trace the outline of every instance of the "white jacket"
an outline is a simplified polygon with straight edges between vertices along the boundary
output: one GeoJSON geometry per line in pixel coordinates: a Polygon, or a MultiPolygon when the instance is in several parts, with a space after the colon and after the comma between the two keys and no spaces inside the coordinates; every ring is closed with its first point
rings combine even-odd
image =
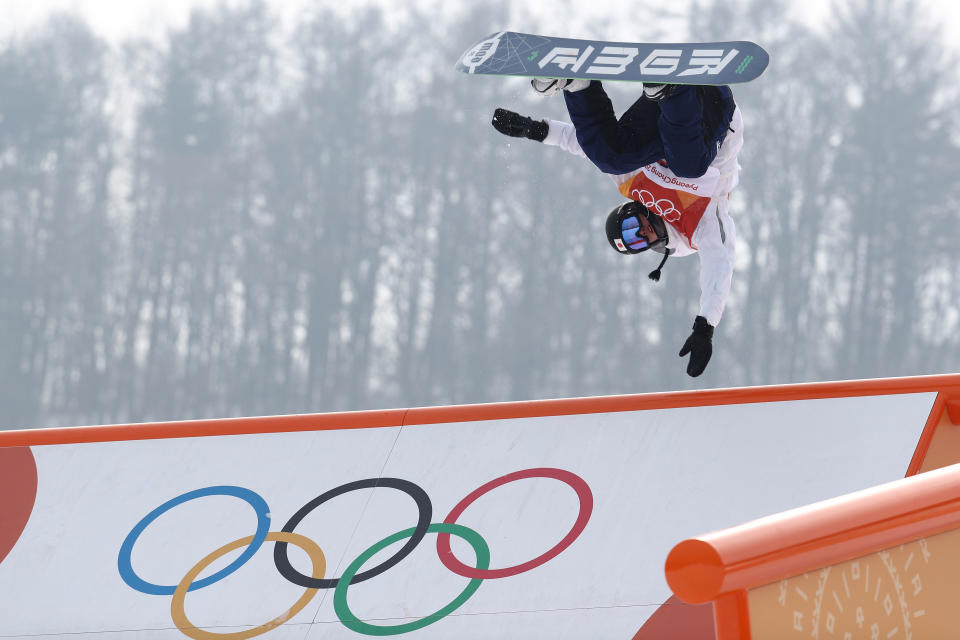
{"type": "MultiPolygon", "coordinates": [[[[736,229],[728,210],[729,192],[739,183],[739,166],[737,157],[743,144],[743,121],[738,107],[731,118],[730,128],[716,156],[703,177],[693,179],[676,177],[667,167],[655,163],[626,174],[610,176],[623,195],[642,202],[657,214],[663,200],[656,201],[656,206],[644,201],[637,189],[631,189],[639,178],[673,190],[681,195],[681,199],[710,198],[694,229],[684,229],[677,213],[676,220],[670,215],[661,215],[667,222],[668,246],[676,257],[698,253],[700,260],[700,284],[701,290],[699,315],[704,316],[710,325],[717,326],[721,318],[731,286],[736,240],[736,229]]],[[[548,120],[549,130],[543,143],[561,148],[575,155],[586,157],[577,140],[574,125],[565,122],[548,120]]],[[[677,211],[667,199],[668,213],[677,211]]]]}

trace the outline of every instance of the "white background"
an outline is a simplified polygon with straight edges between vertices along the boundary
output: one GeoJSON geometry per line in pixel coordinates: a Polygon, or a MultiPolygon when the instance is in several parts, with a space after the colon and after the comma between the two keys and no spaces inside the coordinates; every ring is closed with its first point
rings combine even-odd
{"type": "MultiPolygon", "coordinates": [[[[208,8],[221,3],[216,0],[138,0],[134,2],[120,2],[112,0],[1,0],[3,19],[0,23],[0,37],[29,28],[44,20],[52,11],[69,10],[84,16],[94,30],[113,42],[136,36],[159,37],[168,27],[185,27],[192,7],[208,8]]],[[[642,20],[649,15],[663,21],[664,3],[640,2],[633,0],[611,0],[595,3],[577,2],[565,7],[556,0],[529,0],[523,4],[525,13],[532,17],[526,25],[505,25],[504,28],[521,31],[533,28],[534,32],[579,37],[630,40],[630,21],[623,21],[623,32],[606,34],[584,33],[591,20],[612,15],[623,15],[628,10],[642,20]],[[539,29],[535,28],[534,22],[543,26],[539,29]]],[[[364,5],[378,4],[389,10],[401,12],[409,5],[434,7],[439,11],[450,11],[449,4],[432,0],[401,1],[387,0],[342,3],[325,0],[310,2],[306,0],[267,0],[266,5],[275,7],[290,22],[307,6],[328,6],[350,12],[364,5]]],[[[942,24],[950,41],[960,38],[960,5],[951,0],[923,0],[922,4],[931,22],[942,24]]],[[[807,0],[791,3],[791,14],[816,28],[830,17],[830,0],[807,0]]],[[[682,13],[690,5],[689,0],[669,2],[669,10],[682,13]]],[[[224,4],[235,5],[237,0],[229,0],[224,4]]]]}

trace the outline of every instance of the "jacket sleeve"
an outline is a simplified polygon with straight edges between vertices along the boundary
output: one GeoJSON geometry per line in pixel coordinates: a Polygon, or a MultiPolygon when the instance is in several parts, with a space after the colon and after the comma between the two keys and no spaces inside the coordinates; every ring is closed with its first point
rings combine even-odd
{"type": "Polygon", "coordinates": [[[565,122],[553,120],[547,120],[548,128],[548,132],[546,137],[543,141],[544,144],[558,147],[574,155],[583,157],[587,157],[580,145],[578,141],[574,125],[565,122]]]}
{"type": "Polygon", "coordinates": [[[725,195],[717,199],[717,205],[709,207],[705,212],[693,236],[693,242],[697,248],[700,262],[700,284],[701,290],[699,315],[704,316],[710,325],[717,326],[721,318],[730,291],[735,258],[736,230],[732,219],[728,214],[728,201],[725,195]]]}

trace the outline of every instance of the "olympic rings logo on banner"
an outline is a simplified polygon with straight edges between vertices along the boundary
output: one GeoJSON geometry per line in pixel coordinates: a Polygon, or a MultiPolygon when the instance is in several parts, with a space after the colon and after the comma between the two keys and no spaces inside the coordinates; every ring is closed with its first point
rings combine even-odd
{"type": "Polygon", "coordinates": [[[669,222],[676,222],[680,219],[681,214],[670,199],[666,198],[656,199],[653,193],[647,190],[634,189],[631,193],[631,197],[635,197],[642,204],[649,209],[652,208],[664,219],[669,222]]]}
{"type": "Polygon", "coordinates": [[[242,640],[260,635],[288,621],[308,604],[320,589],[334,589],[334,609],[340,622],[355,632],[378,636],[407,633],[427,626],[449,615],[469,599],[485,579],[505,578],[529,571],[551,560],[571,545],[583,531],[592,514],[593,496],[588,484],[573,472],[552,468],[533,468],[504,475],[480,486],[457,503],[441,523],[432,523],[432,503],[424,490],[412,482],[396,478],[373,478],[351,482],[327,491],[308,502],[290,518],[280,531],[271,532],[269,507],[263,498],[251,490],[235,486],[212,486],[188,492],[171,499],[150,512],[133,527],[122,544],[118,556],[118,568],[121,578],[132,588],[147,595],[172,595],[171,616],[178,629],[195,640],[242,640]],[[579,512],[572,527],[560,542],[536,558],[510,567],[491,569],[489,546],[479,533],[457,522],[464,511],[480,497],[498,487],[525,478],[546,478],[559,480],[572,488],[579,498],[579,512]],[[163,514],[179,505],[201,497],[214,495],[235,497],[249,504],[257,515],[258,524],[254,534],[228,543],[204,557],[175,585],[157,585],[144,580],[133,570],[131,559],[133,547],[146,528],[163,514]],[[339,578],[326,578],[326,557],[316,542],[294,531],[304,518],[325,502],[349,492],[377,487],[394,489],[405,493],[415,501],[419,514],[416,526],[390,535],[371,546],[350,563],[339,578]],[[349,608],[346,598],[349,586],[376,577],[399,563],[417,547],[427,533],[437,533],[436,549],[440,560],[447,569],[470,580],[464,590],[437,612],[414,621],[395,625],[374,625],[360,620],[349,608]],[[260,626],[234,633],[213,633],[197,628],[185,615],[185,599],[188,592],[213,585],[245,565],[266,541],[274,542],[274,562],[280,574],[289,581],[305,588],[303,595],[283,614],[260,626]],[[465,565],[454,556],[450,542],[451,535],[464,539],[475,551],[476,566],[465,565]],[[306,552],[313,565],[311,575],[306,575],[293,568],[288,557],[288,544],[296,545],[306,552]],[[203,579],[197,580],[201,572],[220,558],[241,547],[246,547],[238,557],[222,569],[203,579]],[[407,540],[396,553],[374,567],[361,571],[365,564],[381,551],[402,540],[407,540]]]}

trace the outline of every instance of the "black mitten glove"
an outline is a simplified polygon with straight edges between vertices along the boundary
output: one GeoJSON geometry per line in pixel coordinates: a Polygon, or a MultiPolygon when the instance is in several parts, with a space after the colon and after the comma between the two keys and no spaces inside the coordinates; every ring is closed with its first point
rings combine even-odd
{"type": "Polygon", "coordinates": [[[696,377],[703,373],[712,355],[712,339],[714,327],[707,323],[706,319],[701,316],[697,316],[694,323],[692,333],[687,339],[679,353],[680,357],[691,354],[687,369],[688,376],[696,377]]]}
{"type": "Polygon", "coordinates": [[[499,132],[512,137],[522,137],[541,142],[546,138],[549,128],[545,120],[536,120],[502,108],[497,108],[493,114],[492,124],[499,132]]]}

